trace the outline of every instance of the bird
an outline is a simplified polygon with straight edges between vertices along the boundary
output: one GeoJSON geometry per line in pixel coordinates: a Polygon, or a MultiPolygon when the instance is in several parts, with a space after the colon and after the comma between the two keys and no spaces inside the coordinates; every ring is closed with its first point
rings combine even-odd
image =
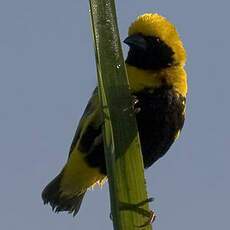
{"type": "MultiPolygon", "coordinates": [[[[168,19],[156,13],[145,13],[133,21],[128,30],[128,36],[123,42],[130,47],[125,62],[126,66],[131,95],[136,98],[135,107],[138,108],[135,113],[140,140],[143,159],[144,167],[148,168],[156,162],[159,158],[163,157],[170,147],[178,137],[184,124],[186,107],[187,83],[187,75],[184,68],[186,61],[186,52],[180,37],[175,27],[168,19]]],[[[85,194],[87,190],[96,184],[102,184],[106,178],[106,166],[104,154],[104,150],[102,130],[103,122],[97,87],[96,87],[85,109],[71,144],[67,161],[60,173],[45,187],[42,193],[42,198],[45,204],[49,203],[55,212],[66,211],[73,214],[75,216],[78,212],[85,194]]]]}

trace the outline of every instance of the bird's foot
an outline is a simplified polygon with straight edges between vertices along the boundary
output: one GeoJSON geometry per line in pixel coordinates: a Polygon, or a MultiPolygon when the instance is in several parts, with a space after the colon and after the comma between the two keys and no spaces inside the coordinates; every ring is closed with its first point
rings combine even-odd
{"type": "Polygon", "coordinates": [[[139,101],[137,97],[138,96],[132,95],[131,98],[132,96],[131,102],[131,106],[125,109],[124,108],[124,112],[131,110],[133,112],[129,114],[131,115],[129,116],[132,116],[140,112],[142,110],[140,109],[142,108],[138,107],[138,103],[139,101]]]}
{"type": "MultiPolygon", "coordinates": [[[[147,210],[142,207],[143,206],[147,203],[151,202],[155,199],[151,198],[149,198],[145,200],[135,204],[125,203],[127,202],[120,202],[119,204],[121,212],[122,211],[126,211],[130,210],[135,212],[147,218],[147,220],[144,224],[136,226],[134,227],[142,228],[147,226],[151,224],[155,221],[156,217],[156,216],[155,212],[151,210],[147,210]]],[[[110,218],[113,219],[112,216],[112,214],[110,214],[110,218]]]]}
{"type": "Polygon", "coordinates": [[[139,108],[138,105],[139,101],[137,97],[138,96],[132,95],[132,103],[131,101],[132,105],[132,110],[133,110],[135,114],[139,113],[141,110],[140,106],[139,108]]]}

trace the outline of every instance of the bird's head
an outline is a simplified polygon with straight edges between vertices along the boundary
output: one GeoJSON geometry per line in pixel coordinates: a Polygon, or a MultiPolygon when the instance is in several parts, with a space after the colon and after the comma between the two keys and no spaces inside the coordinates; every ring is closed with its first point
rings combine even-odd
{"type": "Polygon", "coordinates": [[[177,65],[184,65],[186,60],[186,53],[182,43],[174,25],[165,18],[157,14],[145,14],[138,17],[136,21],[133,22],[129,28],[128,37],[124,41],[130,48],[126,62],[127,63],[134,66],[142,69],[151,70],[158,70],[169,67],[177,65]]]}

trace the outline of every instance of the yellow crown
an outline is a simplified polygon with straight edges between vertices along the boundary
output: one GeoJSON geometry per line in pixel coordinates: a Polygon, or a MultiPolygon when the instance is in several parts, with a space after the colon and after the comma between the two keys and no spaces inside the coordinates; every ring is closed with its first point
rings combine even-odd
{"type": "Polygon", "coordinates": [[[179,64],[184,65],[186,60],[186,52],[183,46],[183,44],[178,34],[175,26],[171,23],[164,17],[158,14],[154,14],[148,13],[142,15],[138,17],[136,21],[133,22],[129,28],[128,34],[131,35],[140,33],[146,36],[154,36],[158,37],[170,47],[171,47],[174,52],[174,60],[179,64]]]}

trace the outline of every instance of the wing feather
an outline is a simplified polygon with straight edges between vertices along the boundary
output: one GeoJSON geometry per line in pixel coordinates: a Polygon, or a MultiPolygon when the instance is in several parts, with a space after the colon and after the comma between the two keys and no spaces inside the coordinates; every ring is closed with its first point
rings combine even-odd
{"type": "Polygon", "coordinates": [[[100,108],[98,95],[98,91],[97,86],[94,90],[92,95],[87,105],[81,118],[75,133],[70,149],[69,153],[69,157],[78,143],[79,140],[83,132],[82,131],[86,129],[90,124],[90,123],[94,123],[95,126],[100,126],[102,122],[102,119],[100,115],[100,108]]]}

